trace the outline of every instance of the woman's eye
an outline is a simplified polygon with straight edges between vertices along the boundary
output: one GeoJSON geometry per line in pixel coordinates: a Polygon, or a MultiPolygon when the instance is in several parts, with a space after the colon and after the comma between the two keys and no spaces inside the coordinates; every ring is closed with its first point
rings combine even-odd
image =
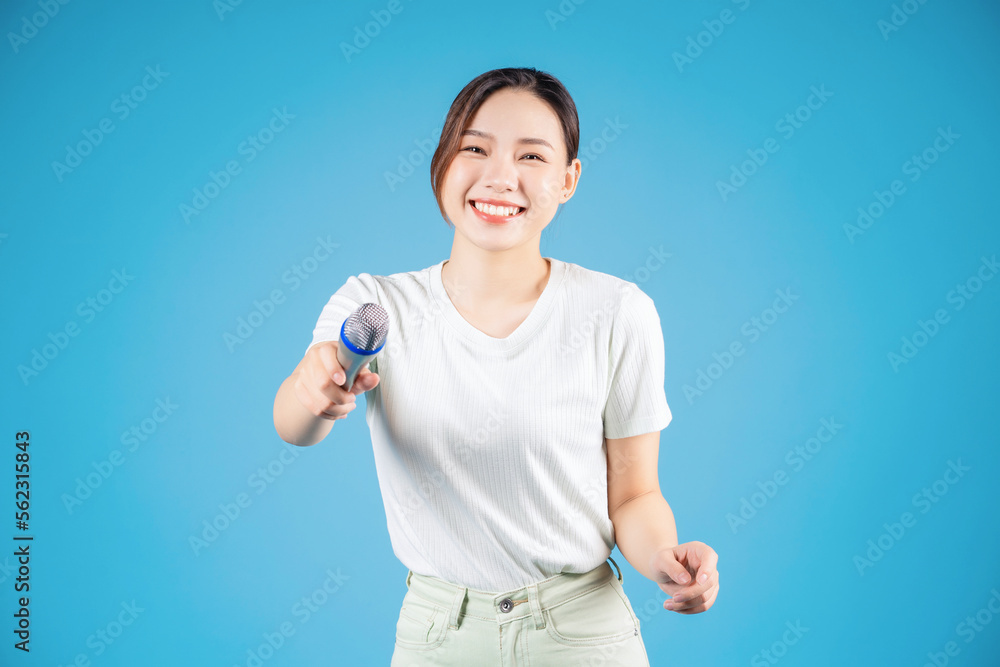
{"type": "MultiPolygon", "coordinates": [[[[480,147],[476,146],[468,146],[460,150],[463,151],[479,151],[485,154],[485,153],[480,147]]],[[[521,157],[532,157],[539,161],[545,161],[539,155],[535,154],[527,154],[521,157]]]]}

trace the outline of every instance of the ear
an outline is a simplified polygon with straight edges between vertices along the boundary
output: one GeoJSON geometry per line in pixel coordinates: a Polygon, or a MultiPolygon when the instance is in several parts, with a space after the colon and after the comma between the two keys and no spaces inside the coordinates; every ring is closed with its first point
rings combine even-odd
{"type": "Polygon", "coordinates": [[[563,192],[560,196],[560,203],[565,203],[572,197],[579,182],[579,179],[582,172],[582,163],[579,158],[574,158],[571,164],[567,166],[567,170],[565,175],[563,192]]]}

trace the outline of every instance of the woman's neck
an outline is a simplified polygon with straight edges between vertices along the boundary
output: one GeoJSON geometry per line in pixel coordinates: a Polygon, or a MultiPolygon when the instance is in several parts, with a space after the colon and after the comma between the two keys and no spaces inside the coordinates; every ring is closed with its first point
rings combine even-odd
{"type": "Polygon", "coordinates": [[[453,303],[473,311],[482,306],[497,306],[514,305],[537,301],[547,284],[551,270],[550,263],[539,254],[525,255],[517,257],[499,253],[485,253],[475,258],[467,254],[453,252],[451,258],[444,263],[441,270],[442,281],[453,303]]]}

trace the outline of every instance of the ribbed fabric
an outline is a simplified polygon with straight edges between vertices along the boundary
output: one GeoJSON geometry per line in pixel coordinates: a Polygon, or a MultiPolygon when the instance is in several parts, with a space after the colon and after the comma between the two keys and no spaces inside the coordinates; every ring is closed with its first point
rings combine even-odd
{"type": "Polygon", "coordinates": [[[615,543],[607,509],[607,457],[604,438],[620,438],[662,430],[672,420],[664,390],[664,343],[655,303],[632,282],[548,257],[551,267],[548,282],[527,318],[507,338],[493,338],[469,324],[450,301],[441,279],[442,261],[426,269],[384,276],[365,273],[349,277],[323,309],[309,345],[338,339],[342,321],[364,302],[380,303],[389,314],[390,326],[385,348],[369,368],[380,375],[380,385],[366,393],[366,412],[391,543],[398,560],[412,571],[484,591],[504,591],[537,582],[561,572],[585,573],[606,561],[615,543]]]}

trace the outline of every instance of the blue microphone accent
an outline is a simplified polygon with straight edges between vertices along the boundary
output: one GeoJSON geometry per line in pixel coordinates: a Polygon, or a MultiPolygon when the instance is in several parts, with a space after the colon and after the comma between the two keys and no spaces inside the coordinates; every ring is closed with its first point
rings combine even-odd
{"type": "Polygon", "coordinates": [[[384,346],[387,339],[383,340],[382,344],[375,349],[370,351],[361,349],[352,344],[351,342],[345,334],[346,318],[342,325],[340,335],[340,339],[350,351],[360,355],[371,356],[376,354],[383,349],[384,346]]]}

